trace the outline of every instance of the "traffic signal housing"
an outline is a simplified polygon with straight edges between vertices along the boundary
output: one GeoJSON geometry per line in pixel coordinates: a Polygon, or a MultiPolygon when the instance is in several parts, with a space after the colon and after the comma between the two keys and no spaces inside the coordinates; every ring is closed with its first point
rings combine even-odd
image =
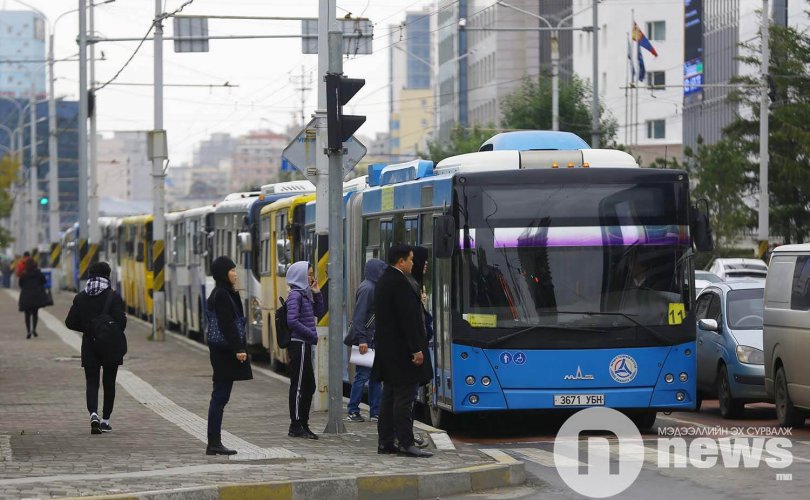
{"type": "Polygon", "coordinates": [[[344,115],[342,107],[366,84],[364,79],[347,78],[341,74],[327,73],[325,77],[327,93],[327,148],[332,151],[342,151],[343,143],[349,139],[366,120],[366,116],[356,115],[344,115]]]}

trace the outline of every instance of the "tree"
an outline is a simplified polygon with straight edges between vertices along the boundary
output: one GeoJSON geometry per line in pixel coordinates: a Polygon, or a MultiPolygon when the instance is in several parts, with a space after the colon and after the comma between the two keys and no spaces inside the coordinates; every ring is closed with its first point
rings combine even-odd
{"type": "MultiPolygon", "coordinates": [[[[464,128],[460,126],[456,126],[451,132],[449,141],[445,143],[438,141],[428,141],[428,158],[436,163],[448,157],[478,151],[482,143],[500,131],[493,126],[483,127],[477,125],[471,128],[464,128]]],[[[418,156],[425,156],[422,152],[418,156]]]]}
{"type": "MultiPolygon", "coordinates": [[[[19,166],[17,161],[6,155],[0,159],[0,219],[8,217],[11,213],[14,202],[10,192],[11,187],[16,179],[19,166]]],[[[13,241],[13,237],[8,229],[4,226],[0,226],[0,248],[4,248],[13,241]]]]}
{"type": "MultiPolygon", "coordinates": [[[[770,233],[783,238],[785,243],[802,243],[810,237],[810,122],[806,119],[810,114],[810,34],[791,27],[771,25],[770,30],[771,57],[769,63],[769,79],[772,103],[769,110],[769,177],[770,233]]],[[[759,126],[760,98],[759,79],[752,76],[736,78],[734,82],[750,85],[731,94],[730,100],[739,106],[739,116],[724,131],[729,142],[737,147],[748,158],[759,158],[759,126]]],[[[759,74],[760,56],[759,42],[743,45],[747,52],[739,59],[743,64],[753,67],[759,74]]],[[[759,171],[757,165],[749,162],[749,175],[758,187],[759,171]]]]}
{"type": "MultiPolygon", "coordinates": [[[[503,116],[502,126],[506,129],[537,130],[552,130],[552,99],[551,78],[542,74],[537,80],[526,77],[520,87],[504,99],[501,109],[503,116]]],[[[569,81],[560,80],[559,91],[559,120],[560,130],[574,133],[590,144],[591,138],[591,91],[586,82],[573,74],[569,81]]],[[[604,147],[615,145],[618,125],[614,117],[600,104],[600,145],[604,147]]]]}

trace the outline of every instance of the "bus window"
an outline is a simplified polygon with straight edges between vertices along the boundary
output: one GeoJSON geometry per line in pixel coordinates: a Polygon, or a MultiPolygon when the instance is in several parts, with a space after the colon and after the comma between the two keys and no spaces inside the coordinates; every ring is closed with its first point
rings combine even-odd
{"type": "Polygon", "coordinates": [[[432,245],[433,233],[433,222],[434,218],[433,214],[423,214],[421,217],[420,245],[432,245]]]}
{"type": "Polygon", "coordinates": [[[404,232],[402,240],[405,243],[409,245],[416,246],[419,242],[419,235],[418,230],[419,222],[418,218],[414,217],[404,219],[403,224],[404,228],[404,232]]]}
{"type": "Polygon", "coordinates": [[[393,221],[389,219],[389,220],[380,221],[379,227],[380,245],[381,252],[380,253],[380,259],[387,262],[387,252],[393,243],[393,221]]]}
{"type": "Polygon", "coordinates": [[[276,274],[279,276],[286,276],[286,271],[291,263],[291,257],[289,241],[287,229],[287,215],[284,213],[279,213],[276,217],[275,237],[276,251],[276,274]]]}
{"type": "Polygon", "coordinates": [[[366,221],[366,239],[364,247],[365,249],[365,259],[366,261],[372,258],[379,258],[380,250],[379,252],[380,240],[379,223],[378,219],[371,219],[366,221]]]}

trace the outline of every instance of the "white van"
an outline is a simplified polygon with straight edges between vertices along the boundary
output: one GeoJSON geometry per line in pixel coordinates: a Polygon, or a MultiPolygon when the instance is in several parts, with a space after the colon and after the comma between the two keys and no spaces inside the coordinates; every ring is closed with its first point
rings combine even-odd
{"type": "Polygon", "coordinates": [[[765,296],[763,337],[765,365],[765,386],[768,396],[775,401],[779,424],[783,426],[802,426],[810,410],[810,326],[810,244],[780,246],[773,251],[766,283],[765,296]]]}

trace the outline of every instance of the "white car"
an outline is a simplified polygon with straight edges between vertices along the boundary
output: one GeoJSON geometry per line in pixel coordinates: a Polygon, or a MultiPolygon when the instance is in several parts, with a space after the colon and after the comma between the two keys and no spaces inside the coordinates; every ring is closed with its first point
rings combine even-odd
{"type": "Polygon", "coordinates": [[[767,278],[768,266],[761,260],[757,259],[735,258],[718,258],[713,261],[709,271],[726,281],[763,281],[767,278]]]}
{"type": "Polygon", "coordinates": [[[705,288],[713,284],[722,283],[724,280],[715,274],[708,271],[696,270],[695,273],[695,294],[696,296],[705,288]]]}

